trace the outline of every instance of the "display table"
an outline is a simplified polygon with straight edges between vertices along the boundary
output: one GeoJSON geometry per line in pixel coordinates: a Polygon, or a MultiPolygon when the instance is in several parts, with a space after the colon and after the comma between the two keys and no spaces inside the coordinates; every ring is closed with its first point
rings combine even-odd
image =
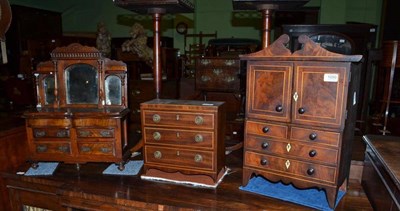
{"type": "MultiPolygon", "coordinates": [[[[148,181],[140,179],[141,172],[136,176],[126,176],[104,175],[101,173],[110,163],[90,163],[83,165],[78,172],[74,164],[61,164],[52,176],[37,176],[33,177],[16,175],[14,171],[5,172],[0,174],[4,178],[12,200],[12,210],[21,210],[22,205],[36,206],[53,210],[67,210],[71,208],[82,210],[260,210],[264,209],[273,210],[310,210],[309,208],[283,201],[254,194],[240,190],[242,174],[241,161],[242,154],[239,150],[227,155],[227,166],[232,170],[223,180],[216,189],[211,189],[188,187],[181,185],[148,181]]],[[[350,183],[350,191],[344,196],[336,210],[353,210],[357,209],[372,210],[360,188],[355,183],[350,183]]],[[[28,164],[19,168],[25,171],[29,168],[28,164]]]]}
{"type": "Polygon", "coordinates": [[[400,151],[400,137],[373,135],[367,135],[363,137],[363,139],[367,145],[366,149],[362,180],[362,185],[372,205],[375,210],[400,210],[400,184],[399,180],[400,176],[400,163],[398,162],[398,158],[400,151]]]}

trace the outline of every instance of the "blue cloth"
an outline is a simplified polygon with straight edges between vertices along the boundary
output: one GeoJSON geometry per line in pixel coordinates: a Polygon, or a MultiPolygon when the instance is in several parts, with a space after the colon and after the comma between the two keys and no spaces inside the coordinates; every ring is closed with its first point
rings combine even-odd
{"type": "Polygon", "coordinates": [[[39,161],[38,166],[36,169],[32,168],[32,167],[28,169],[28,171],[23,175],[28,176],[37,176],[48,175],[52,175],[58,166],[60,164],[57,162],[40,162],[39,161]]]}
{"type": "MultiPolygon", "coordinates": [[[[280,182],[276,183],[273,183],[260,176],[252,178],[249,182],[247,186],[244,187],[242,186],[238,189],[242,190],[282,200],[314,208],[320,210],[333,210],[329,206],[326,195],[324,190],[319,190],[314,188],[306,189],[298,189],[291,184],[287,185],[280,182]]],[[[338,192],[337,200],[335,206],[337,205],[344,195],[345,193],[343,190],[338,192]]]]}
{"type": "Polygon", "coordinates": [[[141,160],[132,160],[134,161],[130,161],[125,164],[125,169],[121,171],[118,169],[118,165],[116,164],[112,164],[106,168],[103,172],[103,174],[110,175],[131,175],[129,176],[137,175],[142,167],[143,165],[143,161],[141,160]]]}

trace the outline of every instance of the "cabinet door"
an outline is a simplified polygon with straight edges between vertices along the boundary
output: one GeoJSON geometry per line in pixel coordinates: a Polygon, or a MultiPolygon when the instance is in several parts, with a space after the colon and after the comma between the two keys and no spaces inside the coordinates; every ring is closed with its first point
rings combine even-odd
{"type": "Polygon", "coordinates": [[[247,97],[248,97],[246,109],[247,117],[253,118],[264,119],[286,122],[289,122],[290,110],[290,104],[291,96],[290,96],[292,84],[292,71],[293,67],[291,62],[271,62],[249,61],[248,65],[247,82],[247,97]]]}
{"type": "Polygon", "coordinates": [[[316,62],[308,63],[304,62],[295,64],[293,95],[292,112],[292,122],[301,124],[338,128],[344,123],[345,113],[345,107],[347,99],[348,77],[348,71],[350,67],[348,63],[330,63],[316,62]]]}

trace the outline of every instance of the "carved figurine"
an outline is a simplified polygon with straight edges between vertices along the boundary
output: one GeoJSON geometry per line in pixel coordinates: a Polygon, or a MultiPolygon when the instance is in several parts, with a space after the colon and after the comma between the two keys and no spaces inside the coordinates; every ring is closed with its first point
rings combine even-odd
{"type": "Polygon", "coordinates": [[[153,49],[147,46],[147,35],[146,35],[144,27],[138,23],[135,23],[131,28],[130,34],[132,38],[131,40],[128,40],[123,43],[121,47],[122,47],[122,51],[127,52],[132,52],[138,55],[148,66],[153,67],[153,49]]]}
{"type": "Polygon", "coordinates": [[[96,43],[97,49],[101,52],[104,57],[108,57],[109,58],[111,54],[111,35],[103,22],[99,22],[97,26],[97,36],[96,43]]]}

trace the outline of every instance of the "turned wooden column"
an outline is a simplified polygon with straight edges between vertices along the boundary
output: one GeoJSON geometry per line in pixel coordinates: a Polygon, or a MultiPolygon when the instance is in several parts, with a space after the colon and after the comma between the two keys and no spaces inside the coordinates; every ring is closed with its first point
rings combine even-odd
{"type": "Polygon", "coordinates": [[[166,12],[165,9],[159,8],[151,8],[153,9],[149,9],[149,13],[151,13],[153,17],[153,71],[155,90],[156,94],[156,98],[159,99],[162,87],[162,74],[161,53],[161,39],[160,24],[162,17],[162,15],[166,12]]]}
{"type": "Polygon", "coordinates": [[[279,7],[276,5],[272,5],[269,4],[265,5],[260,5],[256,8],[262,13],[263,24],[262,27],[262,46],[263,48],[267,48],[270,45],[271,41],[271,29],[272,17],[274,10],[275,10],[279,7]]]}

